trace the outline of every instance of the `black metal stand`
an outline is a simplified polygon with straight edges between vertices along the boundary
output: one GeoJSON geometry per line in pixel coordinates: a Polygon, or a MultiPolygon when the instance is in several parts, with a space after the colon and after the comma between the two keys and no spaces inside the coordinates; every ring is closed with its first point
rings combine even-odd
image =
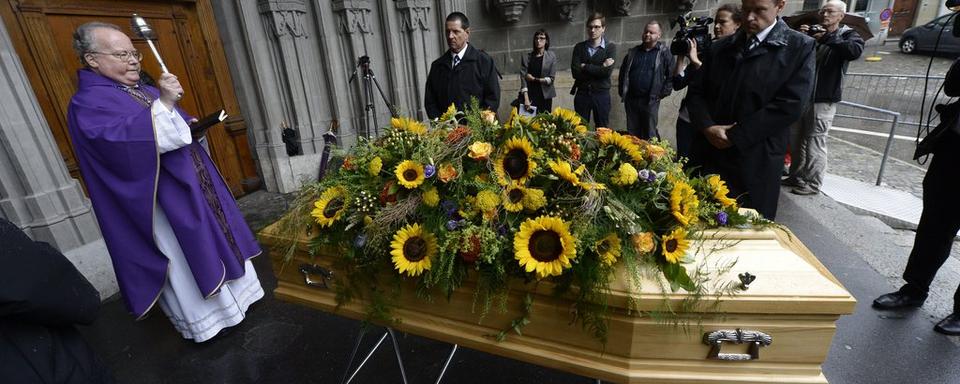
{"type": "Polygon", "coordinates": [[[357,132],[368,138],[371,138],[371,132],[376,136],[380,135],[376,120],[376,108],[373,97],[373,88],[375,85],[381,99],[388,108],[392,117],[398,117],[398,112],[396,106],[392,103],[388,101],[377,79],[370,66],[370,57],[365,55],[358,58],[358,64],[347,83],[350,84],[358,77],[362,79],[361,90],[362,101],[364,106],[364,121],[363,132],[357,132]]]}
{"type": "MultiPolygon", "coordinates": [[[[402,381],[404,384],[408,383],[405,372],[405,367],[403,363],[399,348],[398,342],[393,329],[388,327],[378,341],[369,351],[360,363],[355,369],[351,370],[362,340],[367,331],[362,325],[353,349],[346,369],[341,380],[341,384],[349,384],[387,337],[391,340],[400,371],[402,381]]],[[[452,359],[459,347],[457,344],[454,344],[450,352],[443,365],[442,369],[435,382],[436,384],[440,383],[447,370],[452,359]]]]}

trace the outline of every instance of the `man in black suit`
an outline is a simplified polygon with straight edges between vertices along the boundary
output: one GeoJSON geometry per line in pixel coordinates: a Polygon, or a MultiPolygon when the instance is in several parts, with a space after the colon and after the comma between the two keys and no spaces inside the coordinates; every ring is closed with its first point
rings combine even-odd
{"type": "Polygon", "coordinates": [[[426,84],[425,97],[425,108],[429,119],[438,118],[452,103],[460,110],[469,105],[471,98],[477,98],[481,108],[496,111],[499,105],[500,88],[498,71],[493,60],[490,56],[468,44],[470,31],[468,18],[461,12],[453,12],[446,17],[445,29],[448,51],[432,63],[426,84]]]}
{"type": "Polygon", "coordinates": [[[605,17],[599,13],[593,13],[588,19],[586,25],[588,36],[588,40],[576,44],[573,50],[571,64],[572,75],[575,81],[571,94],[575,94],[574,105],[574,110],[588,122],[592,114],[594,119],[595,127],[607,127],[609,122],[609,114],[611,106],[611,98],[610,93],[611,83],[610,79],[616,55],[616,45],[606,40],[604,36],[605,28],[605,17]]]}
{"type": "Polygon", "coordinates": [[[733,35],[718,40],[713,44],[701,70],[702,78],[691,85],[688,96],[691,122],[696,132],[692,144],[690,165],[698,167],[702,173],[718,173],[727,183],[731,192],[744,207],[754,208],[767,219],[775,220],[783,160],[788,144],[790,125],[797,121],[812,96],[815,69],[814,39],[789,28],[778,16],[785,4],[785,0],[742,0],[742,10],[745,21],[740,30],[733,35]]]}

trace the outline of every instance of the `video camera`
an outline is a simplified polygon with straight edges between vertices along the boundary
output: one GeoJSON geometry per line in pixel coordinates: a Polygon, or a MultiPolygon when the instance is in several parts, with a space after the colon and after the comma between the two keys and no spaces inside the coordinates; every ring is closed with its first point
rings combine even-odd
{"type": "Polygon", "coordinates": [[[671,54],[679,56],[689,55],[691,48],[688,38],[695,41],[698,49],[698,53],[709,47],[712,40],[709,33],[709,24],[713,23],[713,19],[709,17],[694,17],[688,12],[677,17],[671,24],[671,29],[679,25],[679,30],[675,34],[670,46],[671,54]]]}

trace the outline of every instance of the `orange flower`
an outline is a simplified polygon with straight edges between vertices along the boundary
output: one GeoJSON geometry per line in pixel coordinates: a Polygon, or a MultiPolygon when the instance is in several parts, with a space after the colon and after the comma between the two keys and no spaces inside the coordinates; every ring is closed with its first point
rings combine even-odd
{"type": "Polygon", "coordinates": [[[571,159],[575,161],[579,161],[581,156],[581,151],[580,147],[575,143],[577,142],[570,142],[569,145],[571,153],[571,159]]]}
{"type": "Polygon", "coordinates": [[[666,150],[662,147],[657,145],[650,144],[646,146],[646,153],[649,161],[654,162],[661,158],[666,154],[666,150]]]}
{"type": "Polygon", "coordinates": [[[640,233],[631,235],[631,240],[636,250],[640,253],[648,253],[654,250],[655,245],[654,242],[654,237],[653,233],[649,232],[644,232],[640,233]]]}
{"type": "Polygon", "coordinates": [[[469,152],[468,156],[476,160],[482,161],[488,159],[490,153],[492,152],[493,148],[491,144],[486,142],[481,142],[477,141],[469,146],[469,152]]]}
{"type": "Polygon", "coordinates": [[[351,156],[347,156],[344,160],[342,164],[342,168],[348,170],[355,170],[355,165],[351,162],[353,161],[353,157],[351,156]]]}
{"type": "Polygon", "coordinates": [[[454,129],[449,132],[445,141],[446,143],[451,144],[459,142],[463,138],[471,134],[472,133],[469,127],[461,125],[454,129]]]}
{"type": "Polygon", "coordinates": [[[445,183],[455,179],[458,175],[457,169],[451,164],[447,163],[440,167],[438,172],[438,176],[441,181],[445,183]]]}
{"type": "Polygon", "coordinates": [[[598,127],[596,130],[597,136],[600,137],[613,132],[610,128],[604,127],[598,127]]]}
{"type": "Polygon", "coordinates": [[[496,122],[496,113],[492,111],[488,110],[483,110],[485,111],[481,111],[481,116],[483,121],[490,124],[495,124],[496,122]]]}

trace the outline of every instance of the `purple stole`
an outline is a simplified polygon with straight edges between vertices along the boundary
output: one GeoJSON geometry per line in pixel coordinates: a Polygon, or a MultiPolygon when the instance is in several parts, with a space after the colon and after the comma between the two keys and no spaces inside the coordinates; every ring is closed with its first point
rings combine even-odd
{"type": "MultiPolygon", "coordinates": [[[[78,70],[78,90],[68,106],[68,126],[74,150],[107,247],[110,253],[121,292],[128,310],[140,319],[145,315],[157,300],[167,278],[168,260],[155,244],[153,223],[155,203],[164,211],[183,251],[201,294],[206,298],[217,293],[224,282],[242,277],[246,260],[259,254],[261,250],[240,212],[233,197],[206,151],[197,143],[159,155],[149,102],[160,94],[154,87],[142,86],[143,94],[126,92],[122,85],[86,69],[78,70]]],[[[178,109],[186,121],[191,117],[178,109]]]]}

